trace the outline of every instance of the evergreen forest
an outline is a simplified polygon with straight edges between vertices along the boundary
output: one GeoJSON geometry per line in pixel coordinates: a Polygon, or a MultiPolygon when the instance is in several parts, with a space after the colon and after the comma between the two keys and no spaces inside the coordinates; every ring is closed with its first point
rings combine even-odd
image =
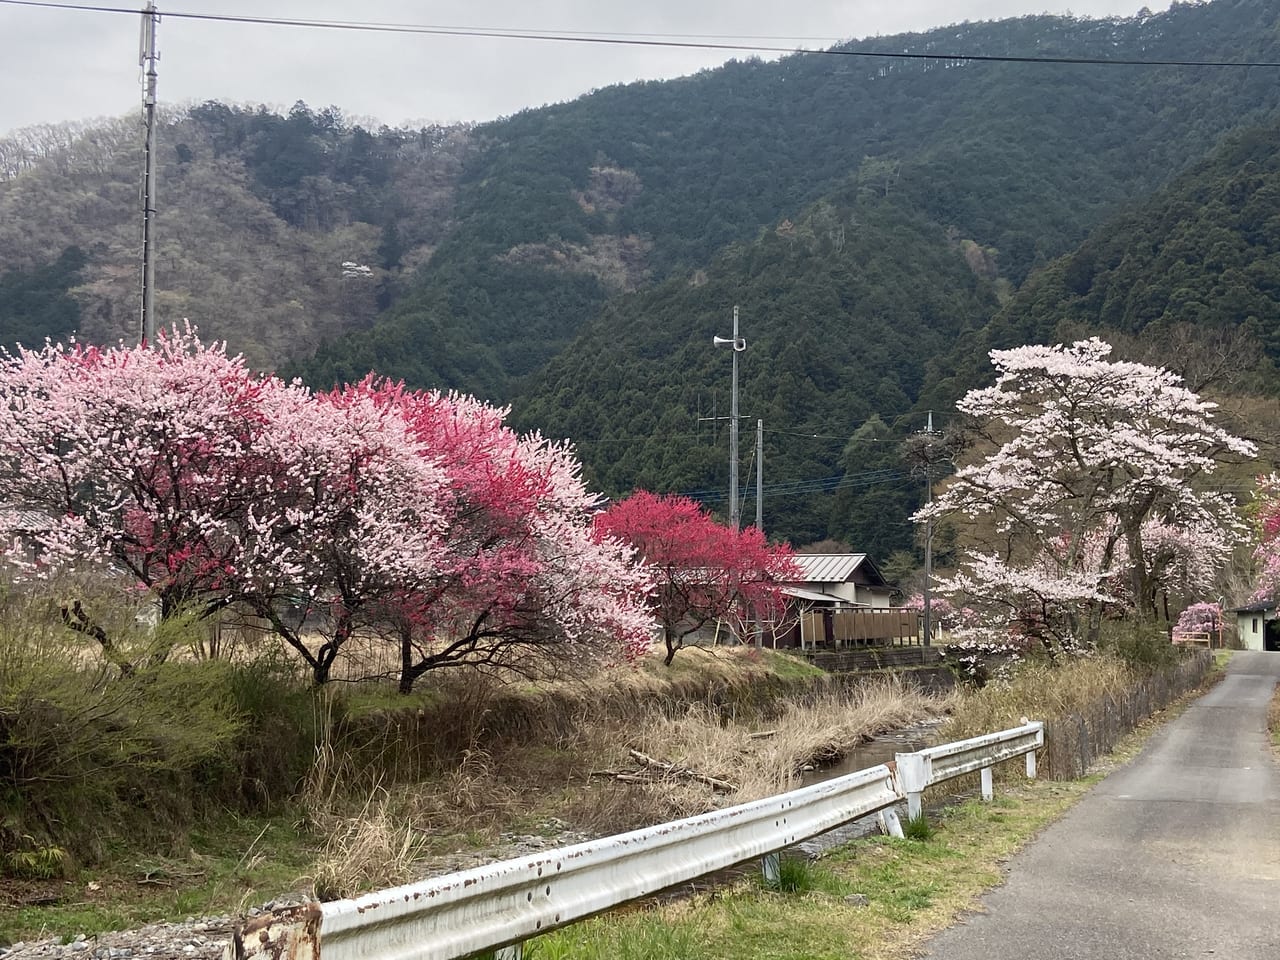
{"type": "MultiPolygon", "coordinates": [[[[725,511],[731,354],[711,339],[730,336],[736,305],[747,348],[739,356],[742,516],[752,520],[760,425],[765,532],[798,545],[831,539],[907,568],[916,533],[908,518],[924,497],[927,475],[903,461],[901,442],[929,424],[947,429],[957,397],[991,376],[988,349],[1099,334],[1133,358],[1176,364],[1196,387],[1250,414],[1265,460],[1277,457],[1271,439],[1280,329],[1280,70],[1274,67],[995,62],[978,55],[1175,62],[1280,62],[1280,8],[1266,0],[1212,0],[1116,19],[1033,16],[854,41],[827,54],[739,60],[679,80],[622,85],[482,125],[370,130],[331,107],[270,108],[210,102],[167,113],[161,136],[158,307],[173,322],[187,318],[257,366],[322,387],[378,374],[511,405],[517,426],[574,441],[593,487],[610,497],[638,488],[685,493],[725,511]],[[888,59],[875,53],[927,54],[939,59],[888,59]]],[[[101,343],[136,339],[136,187],[141,145],[128,120],[33,127],[0,141],[0,343],[33,345],[70,336],[101,343]]]]}

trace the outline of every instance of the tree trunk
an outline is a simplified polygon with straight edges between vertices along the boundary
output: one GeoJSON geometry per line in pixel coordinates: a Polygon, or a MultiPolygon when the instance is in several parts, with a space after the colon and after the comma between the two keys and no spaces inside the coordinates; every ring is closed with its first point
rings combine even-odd
{"type": "Polygon", "coordinates": [[[416,677],[413,668],[412,628],[407,622],[400,625],[400,648],[401,660],[398,693],[404,695],[411,694],[416,677]]]}
{"type": "Polygon", "coordinates": [[[1127,552],[1131,567],[1131,586],[1135,612],[1139,624],[1153,622],[1158,618],[1154,585],[1143,554],[1143,547],[1140,530],[1135,528],[1126,533],[1127,552]]]}
{"type": "Polygon", "coordinates": [[[677,650],[682,646],[682,637],[678,637],[670,627],[664,627],[664,639],[667,651],[667,654],[664,661],[664,665],[669,667],[672,663],[677,650]]]}

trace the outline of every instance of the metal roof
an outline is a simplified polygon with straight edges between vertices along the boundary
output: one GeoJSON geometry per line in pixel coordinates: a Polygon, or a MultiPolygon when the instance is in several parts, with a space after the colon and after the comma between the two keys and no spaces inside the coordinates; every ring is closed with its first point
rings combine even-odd
{"type": "Polygon", "coordinates": [[[784,586],[780,589],[783,594],[792,598],[833,605],[840,602],[840,598],[827,594],[795,587],[784,586]]]}
{"type": "Polygon", "coordinates": [[[45,531],[50,529],[55,525],[52,517],[39,511],[27,508],[9,505],[0,505],[0,525],[8,529],[27,533],[45,531]]]}
{"type": "Polygon", "coordinates": [[[800,581],[808,583],[824,582],[829,583],[841,583],[849,581],[853,574],[866,559],[866,554],[796,554],[794,559],[801,571],[800,581]]]}
{"type": "Polygon", "coordinates": [[[1227,612],[1244,613],[1259,613],[1273,610],[1280,606],[1280,601],[1272,600],[1257,602],[1249,605],[1232,608],[1228,608],[1227,612]]]}

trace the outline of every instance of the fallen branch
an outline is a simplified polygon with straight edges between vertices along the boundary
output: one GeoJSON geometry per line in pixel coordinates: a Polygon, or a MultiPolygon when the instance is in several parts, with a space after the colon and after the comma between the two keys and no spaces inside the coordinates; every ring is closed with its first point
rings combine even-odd
{"type": "Polygon", "coordinates": [[[739,789],[735,784],[666,762],[658,760],[631,748],[628,752],[632,758],[643,767],[657,769],[669,776],[697,781],[704,784],[719,792],[733,792],[739,789]]]}
{"type": "Polygon", "coordinates": [[[591,771],[590,777],[605,778],[631,784],[652,784],[656,782],[655,777],[641,773],[629,773],[612,770],[591,771]]]}

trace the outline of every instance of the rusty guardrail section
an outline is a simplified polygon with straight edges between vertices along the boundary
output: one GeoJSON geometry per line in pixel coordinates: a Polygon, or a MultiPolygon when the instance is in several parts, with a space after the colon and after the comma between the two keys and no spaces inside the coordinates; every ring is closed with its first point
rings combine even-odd
{"type": "Polygon", "coordinates": [[[1034,779],[1036,772],[1036,750],[1042,748],[1045,742],[1044,723],[1037,721],[1012,729],[909,753],[895,754],[898,782],[907,800],[909,818],[919,817],[922,812],[921,793],[929,786],[976,771],[981,771],[981,788],[983,799],[990,800],[993,794],[991,770],[995,764],[1022,755],[1026,755],[1026,775],[1034,779]]]}
{"type": "MultiPolygon", "coordinates": [[[[898,775],[885,764],[776,796],[669,823],[339,901],[288,908],[238,925],[224,960],[455,960],[500,947],[499,957],[518,960],[522,941],[638,898],[759,857],[766,857],[766,871],[775,852],[907,799],[901,780],[902,761],[919,754],[898,754],[898,775]]],[[[1032,725],[932,749],[922,767],[935,782],[1021,754],[1043,744],[1043,724],[1032,725]]],[[[1033,752],[1027,770],[1034,772],[1033,752]]]]}

